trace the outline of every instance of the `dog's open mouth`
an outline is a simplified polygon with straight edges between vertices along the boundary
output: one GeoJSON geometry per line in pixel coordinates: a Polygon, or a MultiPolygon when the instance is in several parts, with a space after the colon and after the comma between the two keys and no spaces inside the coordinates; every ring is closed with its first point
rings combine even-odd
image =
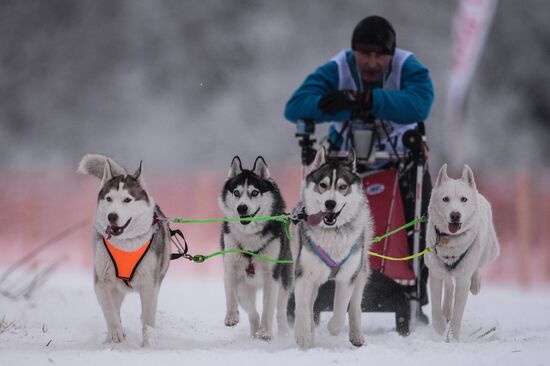
{"type": "Polygon", "coordinates": [[[460,230],[462,223],[450,223],[449,222],[448,227],[449,232],[453,234],[460,230]]]}
{"type": "Polygon", "coordinates": [[[315,214],[309,215],[307,221],[310,226],[315,226],[320,225],[321,221],[328,226],[332,226],[336,224],[338,216],[339,216],[345,206],[345,203],[340,210],[336,212],[332,211],[320,212],[315,214]]]}
{"type": "MultiPolygon", "coordinates": [[[[258,208],[253,214],[249,215],[242,215],[238,216],[242,219],[243,218],[250,218],[255,217],[258,212],[259,212],[260,208],[258,208]]],[[[239,222],[243,225],[247,225],[252,221],[248,220],[242,220],[239,222]]]]}
{"type": "Polygon", "coordinates": [[[129,218],[126,223],[122,226],[120,226],[108,225],[105,231],[108,237],[107,239],[110,239],[112,235],[113,236],[118,236],[122,234],[127,226],[128,226],[131,220],[131,218],[129,218]]]}

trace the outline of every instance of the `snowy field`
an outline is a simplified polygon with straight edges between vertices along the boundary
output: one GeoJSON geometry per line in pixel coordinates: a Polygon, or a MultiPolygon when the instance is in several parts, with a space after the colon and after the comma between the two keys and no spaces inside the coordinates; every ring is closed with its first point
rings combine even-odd
{"type": "MultiPolygon", "coordinates": [[[[218,365],[278,365],[310,365],[319,364],[366,365],[550,365],[550,317],[547,310],[550,303],[550,292],[548,288],[524,290],[513,287],[486,285],[477,297],[471,297],[464,314],[463,335],[466,339],[459,343],[444,343],[430,327],[417,326],[409,337],[400,337],[394,330],[393,316],[389,314],[364,314],[363,325],[367,346],[357,349],[347,341],[347,332],[335,337],[329,335],[325,327],[329,317],[323,312],[320,326],[316,329],[315,348],[305,352],[297,349],[292,336],[274,339],[271,343],[248,338],[248,321],[241,310],[241,322],[234,328],[224,327],[225,304],[222,277],[209,275],[205,278],[189,277],[176,272],[169,272],[161,291],[154,343],[146,348],[141,348],[141,335],[139,299],[135,294],[126,298],[122,310],[123,324],[128,334],[124,343],[115,345],[103,343],[106,333],[105,324],[93,291],[91,273],[81,272],[56,272],[34,295],[32,299],[14,302],[0,296],[0,365],[7,365],[218,365]],[[497,330],[481,340],[468,336],[478,328],[489,329],[495,325],[497,330]]],[[[424,309],[429,313],[429,306],[424,309]]]]}

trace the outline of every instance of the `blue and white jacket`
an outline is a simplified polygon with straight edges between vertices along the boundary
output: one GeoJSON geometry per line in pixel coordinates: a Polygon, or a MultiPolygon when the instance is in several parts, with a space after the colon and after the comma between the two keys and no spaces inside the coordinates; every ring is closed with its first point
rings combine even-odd
{"type": "MultiPolygon", "coordinates": [[[[428,118],[434,98],[434,90],[428,69],[421,64],[411,52],[397,48],[383,81],[374,86],[372,96],[371,112],[375,117],[385,121],[391,130],[390,137],[398,143],[398,149],[403,150],[400,136],[407,130],[416,127],[417,123],[428,118]]],[[[336,114],[331,115],[323,114],[318,105],[321,98],[330,92],[348,89],[362,91],[364,82],[360,80],[354,56],[352,50],[348,49],[342,51],[307,77],[301,86],[296,90],[287,103],[284,114],[286,119],[296,123],[299,119],[313,119],[316,123],[333,122],[329,131],[329,139],[338,145],[337,139],[345,121],[349,120],[351,116],[351,110],[344,110],[336,114]]],[[[390,148],[386,143],[386,150],[390,148]]]]}

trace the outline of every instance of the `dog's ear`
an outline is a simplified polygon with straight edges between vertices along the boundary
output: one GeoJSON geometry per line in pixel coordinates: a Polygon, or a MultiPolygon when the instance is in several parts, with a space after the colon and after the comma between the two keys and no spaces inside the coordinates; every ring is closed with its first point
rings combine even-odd
{"type": "Polygon", "coordinates": [[[463,168],[461,180],[462,180],[468,183],[470,187],[476,189],[476,183],[475,183],[473,171],[471,169],[468,165],[464,165],[464,168],[463,168]]]}
{"type": "Polygon", "coordinates": [[[241,173],[242,173],[242,166],[240,158],[237,156],[235,156],[232,161],[230,169],[228,173],[228,178],[232,178],[236,176],[241,173]]]}
{"type": "Polygon", "coordinates": [[[145,186],[145,180],[144,182],[142,171],[143,173],[143,162],[141,159],[140,162],[139,166],[133,175],[132,175],[144,189],[145,186]]]}
{"type": "Polygon", "coordinates": [[[447,174],[447,164],[444,164],[440,169],[434,185],[436,187],[440,186],[442,183],[448,180],[449,180],[449,178],[447,174]]]}
{"type": "Polygon", "coordinates": [[[111,163],[110,159],[107,159],[105,162],[102,179],[101,184],[102,186],[107,182],[113,178],[113,174],[112,170],[111,163]]]}
{"type": "Polygon", "coordinates": [[[348,165],[355,174],[356,171],[356,157],[355,150],[352,148],[346,158],[346,165],[348,165]]]}
{"type": "Polygon", "coordinates": [[[253,168],[253,172],[261,178],[264,179],[269,179],[270,177],[270,173],[268,169],[267,165],[263,157],[262,156],[258,156],[255,161],[254,164],[253,168]]]}
{"type": "Polygon", "coordinates": [[[310,171],[317,169],[321,166],[326,163],[326,150],[324,146],[322,146],[317,152],[314,160],[310,166],[310,171]]]}

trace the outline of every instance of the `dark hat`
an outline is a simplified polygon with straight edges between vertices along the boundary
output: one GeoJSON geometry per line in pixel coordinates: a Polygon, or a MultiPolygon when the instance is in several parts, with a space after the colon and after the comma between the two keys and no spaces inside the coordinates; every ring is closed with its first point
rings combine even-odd
{"type": "Polygon", "coordinates": [[[396,44],[396,34],[394,29],[390,22],[384,18],[379,16],[369,16],[358,23],[353,32],[351,44],[352,49],[355,50],[357,45],[359,44],[371,46],[376,46],[379,50],[380,53],[394,55],[396,44]]]}

